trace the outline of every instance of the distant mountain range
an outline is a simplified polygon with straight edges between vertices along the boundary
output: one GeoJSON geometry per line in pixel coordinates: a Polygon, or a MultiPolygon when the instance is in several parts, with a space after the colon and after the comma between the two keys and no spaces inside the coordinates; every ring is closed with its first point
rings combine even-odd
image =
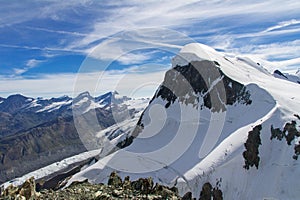
{"type": "MultiPolygon", "coordinates": [[[[117,121],[137,120],[143,109],[148,103],[150,99],[135,99],[120,95],[114,91],[95,97],[90,96],[88,92],[83,93],[74,98],[66,96],[48,99],[26,97],[19,94],[13,95],[6,98],[0,98],[0,182],[4,182],[11,179],[74,155],[84,152],[86,149],[75,126],[72,112],[75,106],[81,116],[87,116],[91,112],[95,112],[99,124],[104,131],[116,123],[113,114],[113,109],[127,109],[130,115],[120,119],[117,121]],[[138,109],[134,109],[135,105],[137,105],[138,109]]],[[[105,132],[110,140],[114,139],[121,134],[128,134],[121,131],[117,125],[105,132]],[[118,136],[115,132],[119,130],[118,136]]]]}

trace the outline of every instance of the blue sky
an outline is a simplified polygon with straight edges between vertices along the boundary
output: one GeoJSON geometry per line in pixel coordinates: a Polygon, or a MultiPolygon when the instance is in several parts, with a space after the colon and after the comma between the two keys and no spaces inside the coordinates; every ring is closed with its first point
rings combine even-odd
{"type": "Polygon", "coordinates": [[[203,1],[184,1],[180,0],[166,1],[156,1],[152,0],[140,1],[135,0],[119,1],[94,1],[86,0],[82,1],[74,0],[66,1],[46,0],[2,1],[0,7],[0,96],[6,97],[11,94],[18,93],[35,97],[40,96],[47,97],[58,96],[66,94],[71,96],[88,89],[94,96],[109,90],[117,90],[126,95],[141,96],[151,96],[163,78],[164,73],[170,66],[170,59],[179,51],[180,47],[190,42],[200,42],[230,54],[242,54],[269,61],[271,66],[289,72],[297,71],[300,66],[300,2],[296,0],[278,1],[223,1],[219,0],[203,1]]]}

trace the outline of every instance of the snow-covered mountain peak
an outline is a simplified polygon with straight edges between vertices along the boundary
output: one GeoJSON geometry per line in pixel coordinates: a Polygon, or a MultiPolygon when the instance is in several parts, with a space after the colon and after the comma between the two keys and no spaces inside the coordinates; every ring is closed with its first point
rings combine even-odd
{"type": "Polygon", "coordinates": [[[212,48],[203,44],[195,43],[185,45],[180,51],[179,54],[175,56],[172,60],[172,66],[175,67],[176,65],[180,65],[181,66],[186,65],[190,62],[192,61],[209,60],[211,61],[212,60],[211,55],[215,54],[217,52],[212,48]]]}
{"type": "Polygon", "coordinates": [[[172,61],[173,68],[166,72],[164,80],[157,90],[153,98],[143,113],[130,137],[124,142],[116,146],[125,148],[105,157],[93,165],[76,174],[69,182],[87,179],[92,182],[106,182],[111,171],[118,170],[122,177],[129,175],[134,178],[152,176],[156,182],[162,182],[171,186],[178,185],[181,195],[190,190],[197,199],[200,195],[203,183],[209,182],[213,185],[221,183],[220,187],[224,193],[225,199],[262,199],[271,197],[281,199],[294,199],[298,199],[300,193],[294,186],[291,190],[287,183],[287,179],[293,184],[297,182],[295,175],[300,173],[297,162],[292,157],[294,153],[299,155],[297,143],[300,133],[296,133],[292,136],[284,135],[292,141],[295,137],[294,145],[287,145],[285,141],[277,141],[271,140],[271,127],[276,127],[278,132],[289,122],[288,128],[296,124],[300,124],[300,119],[296,118],[300,112],[300,96],[298,92],[300,85],[276,78],[255,61],[243,56],[229,58],[207,46],[193,43],[185,46],[172,61]],[[277,177],[276,183],[270,181],[277,177]],[[288,171],[284,170],[288,167],[288,171]]]}
{"type": "Polygon", "coordinates": [[[73,99],[67,95],[65,95],[61,96],[56,98],[56,97],[51,98],[50,101],[54,102],[63,101],[67,101],[73,99]]]}

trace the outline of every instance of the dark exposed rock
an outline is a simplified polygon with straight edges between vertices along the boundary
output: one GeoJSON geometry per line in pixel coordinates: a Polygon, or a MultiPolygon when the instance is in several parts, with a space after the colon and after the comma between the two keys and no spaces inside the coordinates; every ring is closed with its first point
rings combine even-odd
{"type": "Polygon", "coordinates": [[[123,185],[123,189],[131,189],[132,188],[131,185],[130,177],[128,176],[127,175],[124,179],[123,185]]]}
{"type": "Polygon", "coordinates": [[[213,200],[223,200],[223,195],[222,191],[218,188],[214,188],[212,192],[212,194],[213,200]]]}
{"type": "Polygon", "coordinates": [[[109,177],[108,184],[109,185],[116,187],[121,187],[122,185],[122,179],[118,176],[116,172],[115,171],[111,173],[109,177]]]}
{"type": "Polygon", "coordinates": [[[295,136],[299,137],[300,136],[300,132],[297,131],[296,127],[296,123],[297,122],[293,121],[290,123],[286,123],[286,124],[283,130],[283,133],[286,139],[288,145],[291,145],[291,141],[294,140],[295,136]]]}
{"type": "Polygon", "coordinates": [[[284,136],[283,132],[279,129],[281,128],[276,128],[274,129],[272,124],[271,129],[271,139],[270,137],[271,141],[274,137],[275,138],[281,141],[284,136]]]}
{"type": "Polygon", "coordinates": [[[167,108],[178,99],[181,102],[187,104],[192,104],[195,106],[204,106],[210,109],[214,112],[225,111],[226,109],[224,105],[232,105],[237,102],[244,104],[251,104],[250,95],[249,93],[243,85],[229,78],[217,67],[215,62],[204,60],[206,61],[194,61],[185,66],[177,66],[166,72],[164,81],[156,93],[154,98],[160,97],[167,101],[165,107],[167,108]],[[198,105],[201,100],[198,98],[203,98],[203,105],[198,105]]]}
{"type": "Polygon", "coordinates": [[[134,129],[131,135],[125,138],[126,139],[122,141],[118,143],[117,142],[116,148],[115,148],[111,151],[116,151],[117,149],[121,149],[126,147],[130,145],[133,141],[135,137],[136,138],[143,129],[144,128],[144,124],[141,121],[144,114],[145,113],[142,113],[138,122],[137,123],[137,124],[134,129]]]}
{"type": "Polygon", "coordinates": [[[285,78],[288,79],[283,73],[278,70],[276,70],[275,69],[274,74],[276,74],[285,78]]]}
{"type": "Polygon", "coordinates": [[[120,142],[115,146],[118,148],[124,148],[130,145],[133,141],[134,137],[132,136],[128,136],[130,137],[126,137],[125,140],[124,140],[120,142]]]}
{"type": "Polygon", "coordinates": [[[192,200],[192,193],[191,192],[187,192],[182,198],[182,200],[192,200]]]}
{"type": "Polygon", "coordinates": [[[244,168],[248,170],[249,168],[254,166],[255,165],[258,170],[258,168],[260,159],[259,155],[259,151],[258,149],[260,144],[261,146],[260,132],[262,128],[262,126],[260,125],[258,125],[254,127],[252,131],[249,132],[247,141],[244,144],[244,145],[246,149],[243,153],[243,156],[245,160],[245,163],[244,168]]]}
{"type": "Polygon", "coordinates": [[[211,184],[208,182],[207,181],[204,185],[203,183],[202,189],[200,193],[200,197],[199,200],[212,200],[210,199],[217,200],[223,200],[223,194],[220,188],[220,184],[221,180],[222,179],[218,180],[215,187],[213,188],[211,184]]]}
{"type": "Polygon", "coordinates": [[[212,194],[212,185],[208,182],[204,184],[203,183],[202,189],[201,191],[199,200],[211,200],[212,194]]]}
{"type": "Polygon", "coordinates": [[[298,114],[294,114],[295,117],[299,120],[300,120],[300,116],[298,114]]]}
{"type": "Polygon", "coordinates": [[[153,193],[157,195],[159,195],[163,198],[161,199],[169,199],[173,197],[175,195],[176,197],[176,195],[169,187],[158,184],[157,183],[153,189],[153,193]]]}
{"type": "Polygon", "coordinates": [[[296,161],[297,160],[299,155],[300,155],[300,144],[296,144],[298,145],[295,145],[294,150],[295,153],[293,157],[296,161]]]}
{"type": "MultiPolygon", "coordinates": [[[[283,131],[279,128],[274,129],[272,125],[271,128],[271,141],[274,137],[275,138],[281,141],[283,137],[284,139],[285,137],[287,144],[287,145],[291,145],[291,143],[295,138],[296,137],[300,137],[300,132],[297,130],[296,125],[297,125],[296,121],[292,121],[289,123],[288,121],[285,125],[283,129],[283,131]]],[[[291,157],[296,160],[297,160],[300,153],[300,144],[295,144],[294,149],[295,154],[291,157]]],[[[296,119],[300,119],[299,115],[295,114],[294,116],[298,118],[296,119]]]]}
{"type": "Polygon", "coordinates": [[[151,177],[147,178],[141,178],[137,180],[132,182],[131,185],[131,186],[133,189],[141,191],[141,193],[145,194],[149,194],[152,191],[153,187],[153,181],[151,177]]]}

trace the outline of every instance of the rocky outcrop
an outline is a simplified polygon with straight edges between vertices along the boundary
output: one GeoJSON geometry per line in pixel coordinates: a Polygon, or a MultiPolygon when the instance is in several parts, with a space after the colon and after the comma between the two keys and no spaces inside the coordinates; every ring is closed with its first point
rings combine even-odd
{"type": "Polygon", "coordinates": [[[296,121],[292,121],[291,123],[286,123],[283,130],[283,133],[286,139],[287,144],[290,145],[291,145],[292,140],[296,139],[295,138],[295,137],[299,137],[300,135],[300,131],[299,133],[297,129],[296,128],[296,121]]]}
{"type": "Polygon", "coordinates": [[[141,178],[131,182],[129,177],[126,177],[123,182],[116,172],[112,172],[107,185],[103,184],[91,184],[86,181],[80,182],[74,182],[68,187],[64,189],[60,190],[43,190],[39,192],[36,192],[34,179],[32,178],[26,181],[22,186],[18,187],[10,186],[4,190],[2,190],[0,195],[0,199],[51,199],[63,200],[65,199],[76,200],[87,199],[85,200],[94,199],[105,199],[109,200],[130,199],[137,199],[160,200],[166,199],[181,200],[192,200],[192,196],[190,192],[186,194],[181,198],[178,193],[178,189],[172,186],[172,188],[158,184],[154,186],[152,178],[141,178]]]}
{"type": "Polygon", "coordinates": [[[4,190],[3,187],[0,195],[0,199],[9,199],[24,200],[35,199],[39,199],[38,196],[39,196],[37,192],[36,193],[35,181],[33,177],[31,177],[31,178],[27,180],[19,187],[15,187],[11,185],[4,190]]]}
{"type": "MultiPolygon", "coordinates": [[[[300,131],[297,130],[296,125],[297,125],[296,121],[292,120],[291,122],[287,122],[284,126],[283,130],[279,129],[281,128],[275,128],[275,130],[272,124],[271,129],[271,135],[270,139],[276,139],[280,141],[284,138],[285,138],[287,145],[291,145],[292,141],[296,138],[300,137],[300,131]]],[[[296,160],[297,160],[299,155],[300,155],[300,144],[298,143],[297,142],[294,146],[294,154],[292,157],[296,160]]],[[[299,120],[300,118],[298,114],[293,115],[299,120]]]]}
{"type": "Polygon", "coordinates": [[[249,132],[247,141],[244,144],[244,145],[246,149],[243,153],[243,156],[245,160],[245,163],[244,168],[248,170],[249,168],[254,166],[255,165],[258,170],[258,168],[260,159],[259,154],[259,145],[261,145],[260,130],[261,132],[262,126],[260,125],[258,125],[254,127],[252,131],[249,132]]]}
{"type": "Polygon", "coordinates": [[[165,106],[167,108],[178,99],[181,102],[185,104],[192,104],[196,107],[202,108],[204,106],[210,109],[214,112],[224,111],[226,110],[225,105],[232,105],[237,102],[248,105],[251,104],[250,94],[243,85],[226,76],[220,69],[215,62],[206,60],[202,61],[194,61],[185,66],[176,66],[172,69],[166,72],[164,81],[156,93],[154,98],[160,97],[167,102],[165,106]],[[203,98],[203,104],[202,102],[200,98],[203,98]]]}
{"type": "Polygon", "coordinates": [[[202,189],[200,193],[200,197],[199,200],[223,200],[223,194],[220,188],[220,184],[221,180],[218,180],[216,186],[214,187],[208,182],[204,183],[202,187],[202,189]]]}

